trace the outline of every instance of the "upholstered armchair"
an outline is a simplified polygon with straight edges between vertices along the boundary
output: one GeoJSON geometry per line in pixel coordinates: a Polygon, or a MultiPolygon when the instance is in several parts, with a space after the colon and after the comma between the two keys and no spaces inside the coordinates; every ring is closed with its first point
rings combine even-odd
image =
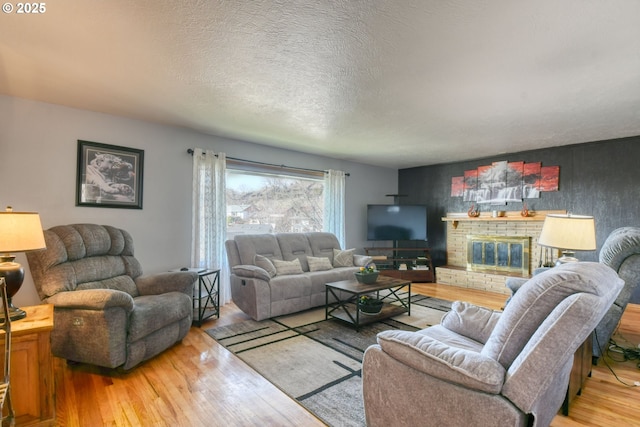
{"type": "Polygon", "coordinates": [[[197,274],[189,272],[180,272],[143,276],[142,268],[134,255],[133,240],[128,232],[114,227],[89,224],[77,224],[54,227],[45,231],[46,250],[28,253],[28,260],[36,288],[42,301],[54,305],[54,328],[51,334],[52,354],[71,361],[127,370],[156,355],[183,339],[190,329],[192,320],[192,293],[197,274]]]}
{"type": "MultiPolygon", "coordinates": [[[[640,227],[622,227],[613,231],[604,242],[599,254],[599,261],[611,267],[623,279],[625,284],[622,290],[601,321],[596,327],[593,342],[593,364],[597,364],[598,359],[605,353],[611,337],[617,326],[628,303],[640,303],[640,227]]],[[[514,295],[527,279],[515,278],[507,278],[506,285],[514,295]]],[[[544,267],[535,270],[534,275],[549,269],[544,267]]]]}
{"type": "Polygon", "coordinates": [[[548,426],[562,405],[566,395],[575,351],[585,340],[605,314],[625,284],[611,268],[601,263],[584,262],[564,265],[539,274],[522,286],[502,313],[462,302],[455,302],[440,324],[417,332],[391,330],[378,334],[378,344],[367,348],[363,362],[363,393],[366,421],[369,427],[386,426],[441,425],[514,426],[548,426]]]}
{"type": "Polygon", "coordinates": [[[602,320],[595,329],[593,348],[594,365],[597,361],[606,351],[611,337],[617,326],[628,303],[640,303],[640,227],[623,227],[615,230],[608,236],[601,249],[599,255],[600,262],[606,264],[616,271],[625,284],[622,290],[602,320]]]}

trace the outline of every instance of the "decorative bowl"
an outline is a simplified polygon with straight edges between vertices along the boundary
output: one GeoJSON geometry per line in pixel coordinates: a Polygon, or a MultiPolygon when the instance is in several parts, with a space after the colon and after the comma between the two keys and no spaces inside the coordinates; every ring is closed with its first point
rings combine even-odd
{"type": "Polygon", "coordinates": [[[364,303],[360,302],[358,305],[360,311],[365,314],[378,314],[381,310],[383,305],[383,301],[375,299],[371,299],[364,303]]]}
{"type": "Polygon", "coordinates": [[[373,272],[367,273],[358,272],[354,273],[357,281],[364,284],[372,284],[376,282],[379,274],[378,270],[373,272]]]}

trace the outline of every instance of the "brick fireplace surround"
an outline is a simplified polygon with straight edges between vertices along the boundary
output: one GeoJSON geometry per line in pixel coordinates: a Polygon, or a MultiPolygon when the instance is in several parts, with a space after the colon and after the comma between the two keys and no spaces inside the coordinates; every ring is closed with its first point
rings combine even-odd
{"type": "Polygon", "coordinates": [[[508,211],[504,217],[493,217],[491,212],[482,213],[479,217],[471,218],[465,213],[449,213],[442,220],[447,223],[446,240],[447,265],[437,267],[437,283],[501,293],[508,295],[510,291],[505,287],[505,282],[508,277],[523,277],[517,274],[494,271],[467,271],[467,235],[510,236],[521,236],[530,237],[529,271],[532,271],[540,265],[541,253],[540,248],[537,243],[546,215],[551,213],[559,214],[567,211],[544,211],[536,212],[528,217],[522,217],[519,211],[508,211]]]}

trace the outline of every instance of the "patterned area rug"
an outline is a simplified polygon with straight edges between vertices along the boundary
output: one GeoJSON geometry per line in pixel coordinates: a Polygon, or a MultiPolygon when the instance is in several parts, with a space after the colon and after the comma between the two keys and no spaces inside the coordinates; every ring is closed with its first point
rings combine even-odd
{"type": "Polygon", "coordinates": [[[330,426],[365,426],[364,411],[362,399],[361,366],[363,354],[367,347],[376,343],[376,336],[379,332],[390,329],[417,330],[439,323],[441,316],[450,309],[451,302],[420,295],[412,295],[411,316],[405,314],[360,327],[359,331],[341,321],[333,319],[325,320],[325,308],[319,308],[291,315],[258,322],[252,320],[207,330],[209,335],[252,367],[264,377],[303,405],[330,426]]]}

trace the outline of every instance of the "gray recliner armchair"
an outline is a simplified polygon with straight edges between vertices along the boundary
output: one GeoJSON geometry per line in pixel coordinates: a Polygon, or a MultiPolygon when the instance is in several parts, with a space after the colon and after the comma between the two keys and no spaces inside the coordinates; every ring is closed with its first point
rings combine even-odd
{"type": "Polygon", "coordinates": [[[513,426],[548,426],[562,405],[566,395],[575,351],[582,344],[605,314],[622,288],[624,283],[611,268],[601,263],[584,262],[564,265],[539,274],[530,280],[518,291],[502,313],[462,302],[455,302],[440,324],[417,332],[391,330],[378,334],[378,344],[369,347],[364,354],[362,373],[364,406],[367,425],[371,427],[382,426],[442,425],[513,426]]]}
{"type": "Polygon", "coordinates": [[[595,329],[593,348],[593,360],[596,365],[597,360],[605,353],[611,337],[617,326],[628,303],[640,303],[640,227],[623,227],[615,230],[609,235],[603,245],[599,254],[599,260],[616,271],[625,284],[622,290],[602,320],[595,329]]]}
{"type": "Polygon", "coordinates": [[[133,242],[129,232],[114,227],[91,224],[76,224],[54,227],[45,231],[46,250],[30,252],[27,256],[36,288],[42,301],[54,305],[54,328],[51,334],[52,354],[71,361],[127,370],[156,355],[183,339],[190,330],[193,315],[192,304],[193,286],[198,277],[196,273],[180,272],[143,276],[141,267],[134,255],[133,242]]]}
{"type": "MultiPolygon", "coordinates": [[[[624,281],[624,287],[595,330],[592,353],[593,357],[593,365],[597,364],[598,359],[605,353],[611,337],[617,326],[628,303],[640,303],[640,227],[623,227],[615,230],[608,236],[599,253],[599,261],[615,270],[624,281]]],[[[515,294],[518,290],[528,279],[508,278],[505,285],[515,294]]],[[[549,269],[547,268],[540,268],[535,270],[534,275],[549,269]]]]}

